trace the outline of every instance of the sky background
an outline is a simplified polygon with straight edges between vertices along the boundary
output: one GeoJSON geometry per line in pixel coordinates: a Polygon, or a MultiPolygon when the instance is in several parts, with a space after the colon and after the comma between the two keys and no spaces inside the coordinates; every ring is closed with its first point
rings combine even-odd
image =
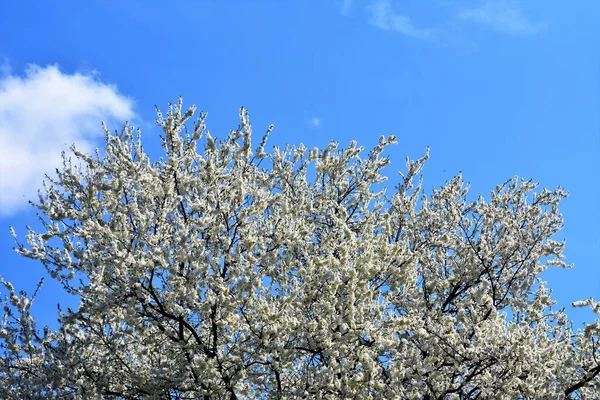
{"type": "MultiPolygon", "coordinates": [[[[126,118],[141,126],[147,151],[159,156],[158,128],[153,125],[155,104],[163,108],[182,95],[186,104],[194,104],[209,113],[207,124],[212,134],[221,137],[238,124],[238,109],[243,105],[249,110],[256,137],[274,123],[271,143],[325,146],[331,139],[346,145],[353,138],[370,148],[381,134],[396,133],[400,144],[391,150],[390,183],[398,182],[396,172],[404,168],[404,156],[418,158],[430,145],[431,157],[423,171],[426,190],[439,186],[462,170],[474,193],[485,193],[514,175],[533,179],[549,189],[561,184],[571,195],[561,204],[566,226],[556,237],[567,241],[567,261],[576,265],[569,271],[553,268],[544,274],[560,306],[565,306],[578,327],[593,316],[588,309],[573,309],[570,302],[600,295],[600,28],[600,4],[597,0],[461,1],[431,0],[348,1],[242,0],[220,1],[127,1],[47,2],[23,0],[3,2],[0,12],[0,274],[20,290],[33,291],[39,278],[46,275],[41,264],[15,256],[9,226],[24,240],[27,224],[36,226],[36,211],[27,205],[27,198],[35,198],[43,176],[60,165],[60,152],[73,142],[85,150],[103,146],[100,120],[117,130],[126,118]]],[[[56,303],[70,304],[56,284],[47,280],[33,308],[43,324],[56,319],[56,303]]]]}

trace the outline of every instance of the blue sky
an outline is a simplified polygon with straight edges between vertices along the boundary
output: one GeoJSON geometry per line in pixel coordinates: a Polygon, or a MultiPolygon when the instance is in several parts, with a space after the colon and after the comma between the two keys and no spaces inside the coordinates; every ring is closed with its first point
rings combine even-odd
{"type": "MultiPolygon", "coordinates": [[[[591,311],[570,308],[570,302],[591,296],[600,297],[600,268],[597,257],[600,241],[600,3],[594,0],[570,2],[555,0],[474,0],[304,1],[284,0],[179,1],[167,3],[146,1],[41,2],[24,0],[4,3],[0,19],[0,255],[0,274],[20,288],[31,292],[44,272],[40,264],[13,255],[9,225],[22,237],[27,223],[35,226],[36,214],[26,206],[26,198],[34,196],[42,175],[53,170],[65,143],[91,149],[102,144],[101,119],[117,129],[126,118],[141,126],[150,152],[157,155],[157,130],[153,125],[155,103],[162,107],[179,96],[209,112],[208,127],[218,137],[236,126],[239,106],[248,107],[256,133],[275,123],[272,143],[300,143],[322,146],[332,139],[346,144],[353,138],[370,147],[381,134],[395,133],[401,143],[391,152],[392,166],[387,169],[393,183],[406,155],[418,158],[430,145],[431,158],[424,170],[426,188],[438,187],[461,170],[475,193],[484,193],[514,175],[536,180],[546,187],[562,186],[572,194],[562,205],[566,228],[557,237],[567,241],[566,256],[576,266],[568,271],[553,269],[545,274],[560,305],[564,305],[578,324],[593,317],[591,311]]],[[[34,308],[44,323],[53,321],[56,301],[64,301],[56,285],[47,281],[34,308]]]]}

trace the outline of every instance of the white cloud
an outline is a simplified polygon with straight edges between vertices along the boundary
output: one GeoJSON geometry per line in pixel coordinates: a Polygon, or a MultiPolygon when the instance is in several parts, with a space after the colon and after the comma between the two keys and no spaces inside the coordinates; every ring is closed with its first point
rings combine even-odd
{"type": "Polygon", "coordinates": [[[460,20],[474,23],[486,26],[500,32],[516,35],[533,34],[539,31],[542,26],[538,23],[532,22],[525,16],[520,8],[515,3],[504,1],[486,1],[477,7],[461,11],[458,16],[460,20]]]}
{"type": "Polygon", "coordinates": [[[425,39],[434,39],[437,34],[436,29],[425,29],[416,27],[408,16],[395,12],[389,0],[380,0],[367,6],[367,11],[369,15],[369,23],[378,28],[385,30],[392,30],[414,38],[425,39]]]}
{"type": "Polygon", "coordinates": [[[321,119],[317,117],[312,117],[309,122],[312,126],[317,127],[319,127],[321,124],[321,119]]]}
{"type": "Polygon", "coordinates": [[[23,76],[12,75],[8,69],[4,77],[0,76],[0,215],[11,215],[24,207],[29,199],[35,198],[45,174],[51,174],[61,163],[61,151],[66,149],[74,142],[79,149],[88,151],[94,148],[94,140],[103,133],[100,127],[100,120],[113,119],[124,120],[133,117],[132,101],[118,92],[116,86],[101,82],[95,74],[68,74],[61,72],[56,65],[44,67],[33,65],[28,67],[23,76]]]}

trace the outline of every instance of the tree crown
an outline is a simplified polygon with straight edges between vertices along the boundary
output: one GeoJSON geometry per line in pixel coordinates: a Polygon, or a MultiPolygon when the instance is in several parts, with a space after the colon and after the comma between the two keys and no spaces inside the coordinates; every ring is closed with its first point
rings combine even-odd
{"type": "Polygon", "coordinates": [[[128,125],[118,134],[105,129],[106,154],[90,155],[73,148],[75,162],[65,156],[63,166],[40,194],[37,206],[42,216],[42,233],[29,228],[25,244],[17,243],[17,253],[42,262],[51,276],[81,300],[78,309],[60,311],[60,329],[39,331],[30,312],[32,298],[17,293],[8,281],[0,339],[0,393],[2,397],[119,398],[366,398],[370,399],[593,398],[600,387],[597,322],[582,332],[573,331],[565,314],[552,308],[554,303],[540,273],[550,266],[564,266],[563,243],[552,239],[563,224],[557,205],[567,194],[561,189],[539,191],[534,182],[513,178],[494,188],[487,199],[468,200],[468,188],[459,174],[427,197],[421,189],[420,171],[429,155],[407,162],[399,184],[392,190],[380,189],[389,160],[383,153],[396,137],[382,137],[368,154],[353,140],[346,149],[333,142],[324,149],[289,146],[266,151],[268,132],[254,149],[248,112],[241,108],[239,126],[219,142],[205,129],[205,112],[191,124],[196,108],[184,109],[181,100],[158,115],[164,158],[153,163],[144,151],[139,135],[128,125]]]}

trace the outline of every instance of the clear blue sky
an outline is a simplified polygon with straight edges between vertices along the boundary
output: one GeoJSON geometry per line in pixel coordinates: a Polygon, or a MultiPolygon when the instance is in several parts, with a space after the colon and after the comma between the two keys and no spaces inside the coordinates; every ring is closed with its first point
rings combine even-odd
{"type": "MultiPolygon", "coordinates": [[[[353,138],[370,147],[381,134],[394,133],[399,137],[388,172],[395,179],[395,171],[404,167],[403,156],[419,157],[429,145],[432,157],[424,170],[426,188],[438,186],[461,170],[474,191],[487,194],[495,185],[515,175],[536,180],[546,187],[562,186],[572,194],[562,205],[566,228],[557,237],[567,241],[566,256],[576,267],[568,271],[554,269],[545,274],[557,299],[579,323],[593,316],[588,310],[570,310],[571,301],[600,295],[600,24],[600,2],[593,0],[470,1],[424,0],[368,1],[251,1],[130,1],[46,2],[21,0],[3,3],[0,15],[0,157],[5,160],[0,180],[0,274],[14,282],[17,288],[32,291],[44,271],[40,264],[13,255],[9,224],[23,237],[25,224],[35,224],[35,213],[21,205],[39,176],[56,164],[57,144],[75,141],[91,147],[102,145],[98,121],[107,118],[115,129],[126,116],[143,127],[150,152],[156,152],[153,104],[162,106],[179,96],[209,112],[208,127],[218,137],[237,125],[238,107],[248,107],[256,134],[275,123],[273,142],[324,146],[331,138],[346,145],[353,138]]],[[[47,282],[35,308],[45,322],[53,320],[58,287],[47,282]]]]}

